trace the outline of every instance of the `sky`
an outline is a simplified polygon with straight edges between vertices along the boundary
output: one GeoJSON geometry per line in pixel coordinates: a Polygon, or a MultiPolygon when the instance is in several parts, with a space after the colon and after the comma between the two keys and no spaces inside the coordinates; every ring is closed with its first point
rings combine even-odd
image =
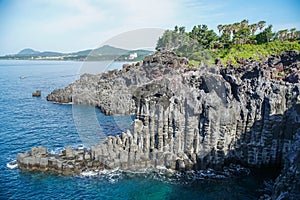
{"type": "Polygon", "coordinates": [[[248,19],[250,24],[263,20],[273,25],[273,30],[296,28],[300,30],[300,0],[253,0],[249,1],[233,0],[117,0],[9,0],[0,0],[0,55],[14,54],[25,48],[30,48],[41,51],[75,52],[81,50],[99,47],[101,44],[119,34],[138,29],[152,28],[169,29],[173,29],[175,25],[181,26],[185,26],[187,30],[191,30],[194,25],[207,24],[209,28],[217,31],[217,24],[228,24],[248,19]]]}

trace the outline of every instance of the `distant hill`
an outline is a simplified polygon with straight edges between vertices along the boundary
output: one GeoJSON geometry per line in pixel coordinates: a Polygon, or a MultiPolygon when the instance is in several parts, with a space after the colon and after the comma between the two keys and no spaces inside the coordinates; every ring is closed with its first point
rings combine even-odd
{"type": "Polygon", "coordinates": [[[28,48],[22,50],[17,54],[15,54],[21,56],[32,55],[36,55],[40,53],[39,51],[36,51],[32,49],[28,48]]]}
{"type": "Polygon", "coordinates": [[[127,50],[119,48],[114,47],[107,45],[105,45],[92,51],[92,54],[105,55],[123,55],[129,52],[129,50],[127,50]]]}
{"type": "Polygon", "coordinates": [[[62,56],[63,54],[64,53],[54,52],[47,51],[43,52],[38,51],[28,48],[21,50],[19,53],[14,55],[16,57],[47,57],[62,56]]]}
{"type": "Polygon", "coordinates": [[[61,56],[65,54],[56,52],[51,52],[45,51],[47,52],[42,52],[36,56],[45,57],[61,56]]]}
{"type": "Polygon", "coordinates": [[[86,50],[76,52],[68,54],[70,55],[74,55],[77,56],[75,55],[80,56],[87,56],[93,51],[90,49],[86,50]]]}
{"type": "Polygon", "coordinates": [[[110,46],[108,45],[104,45],[104,46],[92,50],[92,49],[85,50],[77,52],[74,52],[67,55],[78,56],[110,56],[114,56],[123,55],[129,52],[129,50],[127,50],[110,46]]]}
{"type": "Polygon", "coordinates": [[[114,47],[107,45],[102,46],[102,47],[94,49],[89,49],[71,53],[65,53],[46,51],[42,52],[38,51],[28,48],[22,50],[18,53],[13,55],[9,55],[0,57],[0,59],[22,59],[43,60],[86,60],[84,59],[93,60],[127,60],[134,61],[143,59],[146,56],[154,52],[153,51],[143,50],[128,50],[114,47]]]}

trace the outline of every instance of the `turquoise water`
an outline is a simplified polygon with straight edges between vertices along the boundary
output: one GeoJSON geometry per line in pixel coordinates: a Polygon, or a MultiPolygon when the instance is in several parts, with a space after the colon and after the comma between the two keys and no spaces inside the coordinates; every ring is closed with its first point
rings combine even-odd
{"type": "MultiPolygon", "coordinates": [[[[74,124],[72,112],[72,105],[63,105],[47,102],[45,98],[51,91],[65,86],[78,78],[77,74],[82,63],[78,62],[50,61],[0,61],[0,199],[191,199],[256,199],[261,194],[259,190],[263,188],[263,179],[265,175],[252,173],[248,176],[216,180],[188,178],[178,176],[174,178],[169,178],[157,172],[129,173],[117,171],[107,172],[100,175],[91,177],[81,176],[63,176],[50,173],[33,173],[23,172],[16,168],[12,169],[7,167],[7,163],[16,159],[18,152],[28,151],[31,147],[41,145],[46,147],[51,151],[57,152],[61,150],[67,145],[78,147],[82,145],[81,141],[74,124]],[[31,93],[38,89],[42,90],[42,98],[32,98],[31,93]]],[[[106,135],[120,133],[119,129],[114,122],[115,118],[105,116],[96,109],[97,119],[106,135]]],[[[120,67],[121,63],[114,64],[120,67]]]]}

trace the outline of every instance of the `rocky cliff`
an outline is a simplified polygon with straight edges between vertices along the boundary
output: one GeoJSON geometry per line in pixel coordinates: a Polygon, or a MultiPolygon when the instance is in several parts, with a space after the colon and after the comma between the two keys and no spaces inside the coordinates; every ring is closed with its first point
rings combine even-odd
{"type": "Polygon", "coordinates": [[[166,75],[170,76],[174,73],[179,73],[183,66],[187,66],[188,59],[176,57],[174,53],[170,53],[166,54],[159,54],[154,57],[146,57],[143,62],[138,62],[132,65],[125,64],[122,70],[114,70],[98,75],[85,74],[80,77],[80,79],[65,88],[56,90],[47,96],[47,100],[50,101],[62,103],[70,103],[90,105],[95,106],[100,108],[102,112],[108,115],[116,115],[118,114],[127,115],[135,113],[135,103],[132,94],[137,88],[154,80],[160,79],[166,75]]]}
{"type": "MultiPolygon", "coordinates": [[[[274,166],[284,166],[283,172],[275,183],[273,198],[277,198],[285,192],[289,195],[299,193],[299,146],[296,138],[300,130],[300,123],[299,68],[300,56],[298,52],[292,51],[277,57],[273,56],[261,62],[251,61],[243,61],[240,67],[223,66],[211,67],[203,66],[197,67],[189,67],[187,59],[178,57],[172,52],[162,52],[146,57],[144,61],[133,65],[124,66],[120,71],[112,71],[98,75],[83,75],[79,80],[65,88],[53,92],[46,98],[51,101],[62,102],[70,102],[98,106],[105,114],[136,114],[132,129],[116,137],[111,136],[87,152],[91,167],[95,163],[102,168],[116,168],[131,169],[162,166],[173,169],[180,170],[211,168],[220,169],[225,165],[234,162],[253,167],[274,166]],[[285,187],[283,183],[285,178],[294,176],[293,187],[285,187]]],[[[27,169],[37,168],[39,162],[28,164],[25,160],[33,155],[29,154],[19,156],[18,160],[20,168],[27,169]]],[[[71,159],[73,164],[78,161],[79,156],[74,154],[71,159]]],[[[77,170],[81,171],[86,169],[86,165],[77,170]]],[[[60,170],[64,170],[65,165],[60,165],[60,170]]]]}

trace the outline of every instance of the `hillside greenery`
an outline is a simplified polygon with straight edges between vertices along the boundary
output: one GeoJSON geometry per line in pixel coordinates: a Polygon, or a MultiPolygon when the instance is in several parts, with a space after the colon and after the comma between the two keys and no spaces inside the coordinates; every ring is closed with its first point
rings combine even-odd
{"type": "Polygon", "coordinates": [[[175,51],[178,55],[187,57],[195,64],[202,62],[211,64],[214,63],[216,58],[219,58],[223,64],[229,64],[237,65],[238,61],[242,59],[251,59],[258,60],[269,55],[278,55],[284,51],[293,49],[300,51],[300,32],[294,28],[290,29],[280,30],[277,32],[272,31],[272,25],[266,26],[266,21],[259,21],[258,23],[250,24],[248,20],[243,20],[234,24],[217,25],[218,33],[216,33],[212,30],[208,29],[207,25],[202,25],[194,26],[190,32],[187,32],[184,27],[175,26],[174,30],[166,30],[163,35],[159,39],[157,43],[156,50],[170,50],[175,51]]]}

